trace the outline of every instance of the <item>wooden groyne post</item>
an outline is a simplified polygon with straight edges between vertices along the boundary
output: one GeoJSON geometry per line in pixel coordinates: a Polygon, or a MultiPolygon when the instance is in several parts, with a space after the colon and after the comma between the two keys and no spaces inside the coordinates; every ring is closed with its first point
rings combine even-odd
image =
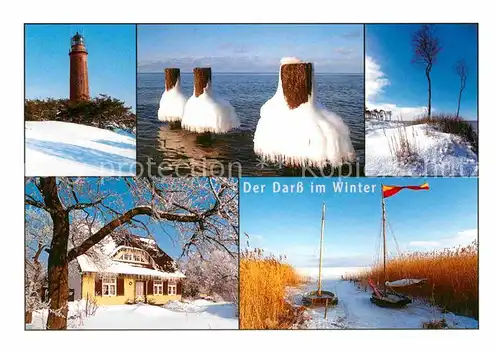
{"type": "Polygon", "coordinates": [[[285,99],[289,108],[294,109],[307,102],[312,92],[312,84],[313,68],[312,63],[289,63],[281,65],[281,76],[282,88],[285,99]]]}
{"type": "Polygon", "coordinates": [[[164,69],[165,75],[165,90],[168,91],[175,87],[176,84],[179,79],[180,81],[180,69],[178,68],[166,68],[164,69]]]}
{"type": "Polygon", "coordinates": [[[194,93],[195,97],[199,97],[200,95],[204,93],[205,88],[210,84],[211,80],[211,69],[210,67],[207,67],[203,68],[195,68],[193,69],[194,77],[194,93]]]}

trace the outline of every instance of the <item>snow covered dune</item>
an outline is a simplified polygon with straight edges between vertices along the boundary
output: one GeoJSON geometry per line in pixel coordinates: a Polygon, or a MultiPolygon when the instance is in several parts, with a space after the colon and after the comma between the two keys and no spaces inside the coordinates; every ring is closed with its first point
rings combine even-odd
{"type": "Polygon", "coordinates": [[[405,122],[399,121],[366,120],[366,161],[365,172],[367,176],[478,176],[478,158],[470,144],[457,135],[439,131],[429,124],[422,124],[405,126],[405,122]],[[392,150],[390,142],[394,142],[405,131],[409,142],[416,154],[415,158],[412,162],[404,164],[397,161],[392,150]]]}
{"type": "Polygon", "coordinates": [[[126,176],[135,175],[136,167],[136,140],[134,135],[123,134],[84,125],[54,121],[33,122],[28,120],[25,124],[25,147],[26,151],[25,166],[27,176],[111,176],[115,175],[126,176]]]}

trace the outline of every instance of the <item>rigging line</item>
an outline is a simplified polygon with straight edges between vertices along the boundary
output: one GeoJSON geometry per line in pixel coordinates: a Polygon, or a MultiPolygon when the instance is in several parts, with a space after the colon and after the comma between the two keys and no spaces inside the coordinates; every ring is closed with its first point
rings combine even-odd
{"type": "MultiPolygon", "coordinates": [[[[402,255],[401,254],[401,251],[399,245],[399,244],[395,236],[394,232],[392,228],[392,226],[388,220],[386,218],[386,221],[389,227],[389,229],[392,235],[393,239],[395,243],[398,256],[402,255]]],[[[387,213],[386,216],[387,218],[387,213]]]]}
{"type": "Polygon", "coordinates": [[[382,222],[382,218],[380,221],[379,228],[375,245],[374,260],[377,264],[379,262],[381,253],[382,245],[382,238],[381,233],[383,221],[382,222]]]}

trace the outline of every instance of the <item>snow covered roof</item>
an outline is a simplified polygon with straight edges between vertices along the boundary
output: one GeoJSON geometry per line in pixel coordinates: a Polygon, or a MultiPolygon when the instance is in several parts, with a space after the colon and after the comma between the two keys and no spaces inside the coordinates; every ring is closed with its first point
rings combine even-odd
{"type": "Polygon", "coordinates": [[[78,263],[82,272],[92,272],[102,274],[123,274],[140,276],[145,277],[154,277],[162,279],[179,278],[185,278],[185,275],[179,271],[173,259],[164,252],[156,243],[153,239],[142,238],[128,233],[125,237],[120,238],[109,236],[104,239],[101,243],[93,247],[93,251],[98,257],[93,259],[87,255],[82,255],[77,257],[78,263]],[[112,260],[117,252],[126,247],[143,250],[150,256],[153,262],[152,264],[144,264],[134,263],[133,261],[127,262],[112,260]]]}

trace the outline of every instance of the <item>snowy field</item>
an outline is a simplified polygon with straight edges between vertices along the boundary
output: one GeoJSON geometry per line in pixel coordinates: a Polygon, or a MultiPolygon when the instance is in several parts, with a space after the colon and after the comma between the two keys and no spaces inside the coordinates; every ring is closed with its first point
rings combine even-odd
{"type": "MultiPolygon", "coordinates": [[[[357,287],[354,283],[343,281],[336,277],[327,277],[323,281],[323,289],[335,293],[338,297],[339,301],[337,306],[328,308],[327,316],[324,320],[324,308],[307,309],[306,313],[311,319],[307,321],[305,327],[309,329],[411,329],[422,329],[422,323],[445,318],[450,328],[478,328],[478,321],[472,318],[460,316],[450,313],[442,313],[437,309],[416,300],[403,309],[392,309],[379,307],[370,302],[371,290],[357,287]]],[[[290,295],[296,305],[300,305],[303,293],[309,292],[317,289],[316,280],[302,290],[296,289],[290,290],[290,295]]],[[[358,268],[336,269],[341,274],[352,272],[358,268]]]]}
{"type": "Polygon", "coordinates": [[[83,125],[54,121],[33,122],[28,120],[25,124],[26,141],[25,145],[26,151],[25,165],[27,176],[111,176],[115,175],[128,176],[135,175],[136,165],[136,139],[134,135],[121,132],[120,133],[83,125]]]}
{"type": "MultiPolygon", "coordinates": [[[[68,329],[196,329],[238,329],[238,319],[235,315],[236,307],[234,303],[216,302],[201,300],[196,300],[188,303],[173,301],[163,306],[154,306],[143,304],[107,306],[99,306],[94,316],[79,319],[78,315],[84,311],[85,305],[84,301],[74,302],[69,303],[68,329]]],[[[33,323],[25,325],[27,329],[45,329],[48,312],[45,310],[33,313],[33,323]]]]}
{"type": "Polygon", "coordinates": [[[398,127],[404,127],[401,122],[394,121],[366,120],[366,157],[365,174],[372,176],[478,176],[478,159],[470,145],[457,135],[441,132],[426,124],[414,125],[405,127],[408,139],[415,146],[419,159],[411,164],[403,165],[394,160],[390,152],[389,141],[398,136],[398,127]]]}

